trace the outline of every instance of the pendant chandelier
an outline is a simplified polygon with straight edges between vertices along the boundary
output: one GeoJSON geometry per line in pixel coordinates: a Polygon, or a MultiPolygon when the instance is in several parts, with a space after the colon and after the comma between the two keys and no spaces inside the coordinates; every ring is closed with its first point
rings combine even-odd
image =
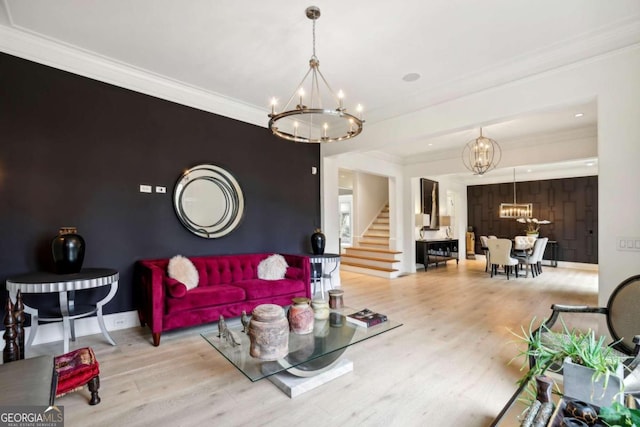
{"type": "Polygon", "coordinates": [[[482,128],[480,128],[480,136],[477,138],[468,142],[463,150],[462,156],[465,167],[476,175],[482,175],[488,171],[495,168],[500,161],[501,157],[501,148],[495,140],[482,136],[482,128]]]}
{"type": "Polygon", "coordinates": [[[533,216],[531,203],[525,204],[518,204],[516,200],[516,190],[515,171],[514,167],[513,174],[513,190],[514,196],[513,203],[501,203],[499,211],[500,218],[530,218],[533,216]]]}
{"type": "Polygon", "coordinates": [[[363,128],[362,108],[359,104],[356,109],[356,115],[349,114],[343,104],[345,94],[340,90],[336,95],[319,69],[320,64],[316,55],[315,38],[315,29],[316,21],[320,16],[320,9],[315,6],[311,6],[306,9],[306,16],[313,21],[313,53],[309,62],[309,69],[296,89],[284,106],[282,112],[276,112],[277,100],[272,98],[269,127],[275,136],[291,141],[309,143],[318,143],[340,141],[352,138],[361,133],[363,128]],[[326,108],[322,105],[334,105],[326,108]],[[320,93],[322,86],[324,93],[320,93]]]}

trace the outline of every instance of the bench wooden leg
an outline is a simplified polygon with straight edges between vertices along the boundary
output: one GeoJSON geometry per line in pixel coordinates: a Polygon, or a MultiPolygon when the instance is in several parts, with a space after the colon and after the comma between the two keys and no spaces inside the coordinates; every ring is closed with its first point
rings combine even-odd
{"type": "Polygon", "coordinates": [[[99,376],[97,376],[88,381],[88,387],[91,393],[91,399],[89,403],[91,405],[95,405],[99,404],[101,400],[98,394],[98,390],[100,386],[99,376]]]}

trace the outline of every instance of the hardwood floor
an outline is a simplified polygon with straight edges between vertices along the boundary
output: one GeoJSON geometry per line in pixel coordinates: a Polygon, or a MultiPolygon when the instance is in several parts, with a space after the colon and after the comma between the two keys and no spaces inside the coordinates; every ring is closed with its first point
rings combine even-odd
{"type": "MultiPolygon", "coordinates": [[[[344,272],[341,276],[345,304],[355,308],[369,307],[405,324],[399,328],[349,348],[344,355],[354,362],[353,372],[291,400],[266,379],[253,384],[198,335],[201,330],[214,328],[216,324],[163,334],[161,346],[153,348],[148,328],[134,328],[112,333],[118,345],[113,347],[104,342],[101,335],[80,338],[75,346],[93,346],[101,366],[101,404],[94,406],[87,405],[87,389],[58,398],[56,403],[65,407],[65,426],[206,426],[270,426],[293,425],[318,426],[487,426],[514,392],[521,362],[508,363],[519,351],[510,332],[528,324],[534,316],[541,319],[548,315],[553,302],[597,305],[597,272],[547,267],[540,276],[507,280],[505,276],[491,278],[484,271],[484,260],[462,261],[457,265],[450,261],[447,266],[391,280],[344,272]]],[[[607,330],[604,323],[582,319],[580,327],[590,326],[600,333],[607,330]]]]}

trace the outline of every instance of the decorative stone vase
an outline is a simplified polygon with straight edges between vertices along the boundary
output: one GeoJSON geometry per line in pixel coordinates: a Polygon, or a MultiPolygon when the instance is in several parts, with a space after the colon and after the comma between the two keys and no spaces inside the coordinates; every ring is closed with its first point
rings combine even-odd
{"type": "Polygon", "coordinates": [[[314,316],[315,320],[327,320],[329,317],[329,305],[328,301],[320,299],[315,299],[311,301],[311,305],[314,312],[314,316]]]}
{"type": "Polygon", "coordinates": [[[344,305],[343,298],[344,291],[342,290],[337,289],[333,289],[328,291],[329,297],[329,307],[333,309],[343,308],[344,305]]]}
{"type": "Polygon", "coordinates": [[[284,310],[279,305],[271,304],[263,304],[258,306],[253,310],[251,319],[249,323],[248,332],[250,340],[250,354],[252,357],[267,361],[275,361],[283,358],[288,355],[289,333],[289,324],[284,314],[284,310]]]}
{"type": "Polygon", "coordinates": [[[59,229],[59,234],[52,241],[52,254],[56,273],[61,274],[67,274],[76,273],[81,270],[85,252],[85,240],[77,232],[76,227],[64,227],[59,229]]]}
{"type": "Polygon", "coordinates": [[[616,401],[622,404],[623,400],[622,386],[623,370],[622,363],[618,368],[618,372],[609,376],[607,387],[604,387],[604,376],[602,376],[596,381],[594,381],[594,370],[590,368],[571,362],[570,358],[566,358],[563,364],[563,387],[565,396],[597,406],[611,406],[612,402],[616,401]]]}
{"type": "Polygon", "coordinates": [[[309,298],[299,297],[292,299],[292,303],[288,314],[290,330],[294,333],[299,334],[307,334],[313,332],[314,322],[314,313],[311,307],[309,298]]]}
{"type": "Polygon", "coordinates": [[[320,255],[324,254],[326,239],[325,235],[322,233],[321,229],[316,229],[314,233],[311,236],[311,241],[312,251],[314,255],[320,255]]]}

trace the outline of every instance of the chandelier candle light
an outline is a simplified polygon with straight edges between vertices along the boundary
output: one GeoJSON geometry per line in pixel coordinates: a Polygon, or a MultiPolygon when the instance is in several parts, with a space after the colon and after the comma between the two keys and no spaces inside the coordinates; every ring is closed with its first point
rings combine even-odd
{"type": "Polygon", "coordinates": [[[515,171],[514,167],[513,173],[514,181],[513,179],[514,198],[513,203],[501,203],[499,212],[500,218],[530,218],[533,216],[532,207],[532,203],[524,204],[520,203],[519,205],[516,201],[516,190],[515,171]]]}
{"type": "Polygon", "coordinates": [[[361,133],[363,128],[362,111],[362,106],[358,105],[356,109],[356,115],[349,114],[344,106],[344,93],[341,89],[336,95],[319,69],[320,64],[316,55],[315,36],[315,27],[316,21],[320,16],[320,9],[315,6],[311,6],[306,9],[306,16],[313,21],[313,53],[309,62],[309,69],[296,89],[280,112],[276,112],[277,99],[272,97],[269,127],[275,136],[291,141],[309,143],[318,143],[340,141],[352,138],[361,133]],[[335,108],[323,108],[323,102],[327,104],[334,104],[335,108]],[[320,90],[322,84],[325,89],[325,100],[320,90]],[[308,89],[304,89],[307,81],[308,89]],[[292,106],[292,101],[298,103],[292,106]]]}
{"type": "Polygon", "coordinates": [[[498,143],[495,140],[482,136],[482,128],[480,128],[480,136],[477,138],[468,142],[463,150],[462,156],[465,167],[476,175],[482,175],[490,170],[495,168],[501,159],[501,149],[498,143]]]}

